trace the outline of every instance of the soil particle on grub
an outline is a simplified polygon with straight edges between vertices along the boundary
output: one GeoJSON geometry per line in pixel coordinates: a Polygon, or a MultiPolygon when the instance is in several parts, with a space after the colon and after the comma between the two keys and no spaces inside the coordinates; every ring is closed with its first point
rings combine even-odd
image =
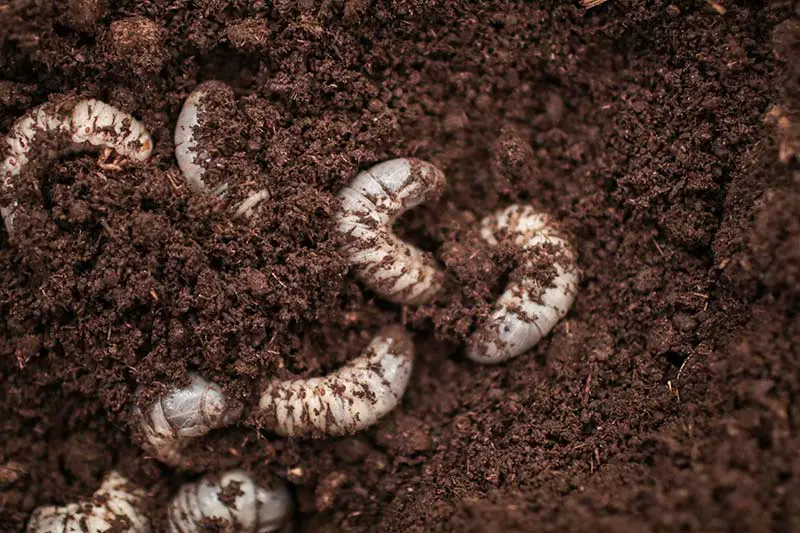
{"type": "MultiPolygon", "coordinates": [[[[800,208],[796,127],[800,113],[799,13],[785,2],[722,2],[635,3],[607,2],[588,11],[575,2],[331,1],[272,2],[74,1],[61,3],[21,0],[0,5],[0,129],[4,134],[28,108],[61,98],[96,97],[135,115],[155,138],[151,161],[114,171],[100,169],[95,154],[71,154],[30,165],[15,183],[20,200],[13,243],[0,236],[0,530],[20,532],[35,507],[76,501],[91,494],[112,467],[147,489],[155,502],[168,502],[182,482],[233,467],[289,480],[297,506],[296,531],[790,531],[800,529],[798,409],[800,353],[800,208]],[[399,322],[413,332],[417,358],[403,403],[374,428],[340,439],[282,439],[249,422],[213,432],[187,447],[184,470],[167,469],[134,444],[132,411],[139,386],[147,402],[196,371],[251,407],[270,377],[308,377],[330,372],[357,356],[381,327],[399,322]],[[378,162],[404,156],[428,160],[444,171],[448,184],[441,199],[408,211],[393,228],[399,237],[432,253],[446,273],[445,291],[432,303],[414,308],[385,303],[350,276],[332,220],[338,191],[359,172],[378,162]],[[575,305],[565,319],[528,353],[497,367],[474,365],[464,357],[464,343],[486,317],[519,261],[513,249],[486,246],[477,229],[482,217],[515,202],[552,214],[576,244],[582,281],[575,305]],[[213,156],[207,179],[229,181],[237,192],[266,187],[271,195],[250,221],[232,221],[226,203],[190,192],[176,166],[172,136],[183,101],[198,84],[214,78],[232,87],[208,116],[199,139],[213,156]]],[[[152,506],[156,530],[166,530],[166,510],[152,506]]]]}

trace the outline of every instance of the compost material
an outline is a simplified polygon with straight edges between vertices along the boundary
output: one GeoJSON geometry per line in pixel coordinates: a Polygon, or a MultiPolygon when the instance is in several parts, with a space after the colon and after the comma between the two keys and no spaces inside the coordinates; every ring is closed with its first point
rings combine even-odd
{"type": "MultiPolygon", "coordinates": [[[[97,98],[137,117],[154,136],[153,158],[115,171],[99,168],[96,154],[69,154],[26,168],[14,185],[19,201],[13,235],[0,238],[0,531],[21,532],[35,507],[84,500],[113,468],[148,490],[152,502],[168,502],[182,483],[232,467],[289,481],[296,505],[295,531],[491,532],[496,531],[800,531],[800,166],[800,11],[791,1],[609,1],[587,11],[576,2],[436,1],[11,0],[0,5],[0,133],[33,106],[67,97],[97,98]],[[254,413],[189,445],[180,471],[149,458],[135,429],[134,408],[200,374],[252,409],[269,379],[321,375],[356,357],[381,327],[400,323],[413,333],[417,356],[408,390],[397,409],[373,428],[346,438],[286,440],[264,429],[254,413]],[[399,237],[433,254],[448,278],[439,298],[422,306],[400,306],[377,297],[351,276],[334,223],[338,193],[361,169],[404,155],[432,162],[448,177],[443,197],[406,213],[394,227],[399,237]],[[549,336],[518,358],[493,367],[471,363],[464,355],[465,342],[486,316],[519,262],[508,249],[487,247],[478,233],[478,220],[515,202],[552,214],[574,241],[582,276],[575,305],[549,336]],[[177,168],[172,137],[182,102],[199,83],[219,79],[235,90],[212,110],[199,139],[214,157],[207,178],[247,190],[264,187],[271,194],[250,220],[233,220],[224,201],[192,193],[177,168]]],[[[159,531],[167,525],[165,506],[151,503],[150,514],[159,531]]]]}

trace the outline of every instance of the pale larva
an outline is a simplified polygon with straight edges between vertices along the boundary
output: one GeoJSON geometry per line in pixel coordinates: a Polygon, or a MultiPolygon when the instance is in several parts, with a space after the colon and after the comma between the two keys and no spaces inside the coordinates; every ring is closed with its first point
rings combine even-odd
{"type": "MultiPolygon", "coordinates": [[[[88,99],[72,104],[64,102],[63,104],[47,103],[31,110],[15,122],[6,138],[5,156],[0,166],[0,180],[3,189],[13,189],[15,178],[30,160],[31,152],[37,146],[47,150],[52,144],[54,153],[75,148],[102,147],[116,151],[120,156],[136,162],[143,162],[150,157],[153,146],[152,139],[141,123],[128,114],[114,107],[94,99],[88,99]]],[[[13,213],[18,203],[13,200],[10,205],[0,206],[0,210],[7,232],[11,233],[13,222],[13,213]]]]}
{"type": "Polygon", "coordinates": [[[195,374],[191,374],[191,382],[187,387],[174,389],[153,403],[144,411],[137,407],[135,413],[148,450],[156,459],[171,466],[178,466],[182,461],[181,450],[188,443],[188,439],[203,436],[213,429],[228,425],[236,421],[242,413],[243,406],[236,402],[226,398],[220,387],[195,374]]]}
{"type": "Polygon", "coordinates": [[[249,475],[240,470],[233,470],[220,475],[208,475],[197,482],[182,485],[168,507],[168,517],[171,533],[197,533],[203,531],[212,524],[221,530],[239,533],[267,533],[277,531],[290,521],[292,508],[291,496],[285,483],[281,480],[273,478],[265,486],[257,485],[249,475]]]}
{"type": "Polygon", "coordinates": [[[94,146],[101,146],[111,148],[124,157],[136,162],[144,162],[151,156],[153,144],[149,134],[141,123],[129,115],[112,106],[97,100],[92,99],[78,102],[73,109],[70,120],[70,131],[72,142],[80,144],[85,143],[94,146]]]}
{"type": "Polygon", "coordinates": [[[545,288],[534,279],[524,277],[509,284],[496,303],[494,310],[489,318],[470,339],[466,355],[472,360],[486,364],[497,363],[515,357],[531,348],[554,327],[559,320],[565,316],[575,299],[579,279],[574,252],[565,238],[548,215],[538,213],[530,206],[514,205],[486,217],[481,223],[481,236],[491,245],[496,245],[500,242],[509,242],[523,250],[522,266],[529,266],[538,258],[551,259],[557,276],[545,288]]]}
{"type": "Polygon", "coordinates": [[[27,533],[104,533],[110,531],[124,531],[130,533],[147,533],[151,531],[150,521],[142,510],[145,491],[135,486],[115,471],[106,476],[101,486],[88,501],[68,504],[64,506],[45,506],[35,510],[27,526],[27,533]]]}
{"type": "Polygon", "coordinates": [[[413,363],[413,343],[407,332],[398,325],[384,329],[376,335],[360,356],[327,376],[306,379],[274,380],[269,383],[262,394],[259,405],[266,426],[277,434],[290,437],[307,435],[324,436],[338,436],[356,432],[374,424],[382,417],[393,410],[403,396],[411,374],[413,363]]]}
{"type": "MultiPolygon", "coordinates": [[[[201,84],[189,95],[184,103],[177,122],[174,134],[175,156],[184,178],[194,193],[223,197],[228,193],[230,187],[228,182],[224,182],[211,189],[204,181],[204,176],[209,166],[213,162],[208,150],[203,148],[195,137],[199,129],[204,127],[204,120],[203,116],[207,111],[205,101],[216,94],[222,96],[232,96],[232,91],[228,85],[218,81],[208,81],[201,84]]],[[[259,203],[269,198],[269,193],[263,188],[250,193],[246,198],[233,207],[233,217],[250,217],[259,203]]]]}
{"type": "Polygon", "coordinates": [[[337,229],[346,239],[342,251],[353,267],[356,276],[366,285],[380,295],[394,302],[410,304],[424,303],[434,297],[442,286],[444,275],[430,255],[398,238],[391,229],[394,221],[407,210],[439,196],[445,185],[445,175],[432,164],[414,158],[398,158],[380,163],[358,174],[351,183],[340,192],[341,207],[336,216],[337,229]]]}

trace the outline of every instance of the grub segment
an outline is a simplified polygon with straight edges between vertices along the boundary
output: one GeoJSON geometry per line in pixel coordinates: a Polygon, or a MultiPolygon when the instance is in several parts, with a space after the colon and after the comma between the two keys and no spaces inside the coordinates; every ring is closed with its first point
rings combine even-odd
{"type": "Polygon", "coordinates": [[[234,531],[240,533],[267,533],[279,530],[291,520],[292,502],[287,486],[283,481],[276,478],[271,479],[266,486],[257,485],[251,476],[240,470],[232,470],[219,475],[207,475],[197,482],[182,485],[168,507],[168,519],[171,533],[200,533],[211,521],[225,531],[234,531]]]}
{"type": "Polygon", "coordinates": [[[397,303],[420,304],[431,300],[443,285],[444,275],[430,255],[398,238],[392,230],[393,222],[406,211],[424,202],[438,198],[445,186],[444,173],[432,164],[414,158],[399,158],[380,163],[358,174],[351,183],[340,191],[341,206],[336,215],[337,230],[345,237],[342,252],[348,259],[357,277],[367,286],[386,299],[397,303]]]}
{"type": "Polygon", "coordinates": [[[151,529],[150,521],[142,510],[145,495],[145,491],[135,486],[117,472],[113,471],[107,475],[100,488],[95,492],[90,500],[58,507],[54,506],[39,507],[34,511],[27,527],[27,533],[61,533],[65,532],[86,533],[103,533],[109,531],[125,531],[131,533],[149,533],[151,529]]]}
{"type": "MultiPolygon", "coordinates": [[[[61,104],[47,103],[30,110],[13,124],[6,138],[0,168],[0,180],[2,190],[13,190],[15,178],[29,161],[34,149],[53,145],[55,154],[71,149],[82,149],[94,147],[101,147],[113,150],[122,157],[135,162],[144,162],[151,156],[153,146],[152,139],[142,124],[127,113],[98,100],[88,99],[73,104],[65,101],[61,104]]],[[[8,205],[0,206],[0,211],[7,230],[11,234],[13,223],[13,214],[17,204],[15,199],[8,205]]]]}
{"type": "Polygon", "coordinates": [[[360,356],[327,376],[306,379],[274,380],[269,383],[262,394],[259,406],[267,427],[281,436],[339,436],[356,432],[372,425],[395,408],[405,392],[413,367],[413,342],[403,327],[393,326],[384,329],[376,335],[360,356]]]}
{"type": "Polygon", "coordinates": [[[195,374],[191,374],[191,383],[183,388],[175,388],[154,402],[144,412],[137,406],[135,414],[145,441],[146,448],[156,459],[170,466],[178,466],[182,460],[181,451],[188,443],[189,439],[203,436],[213,429],[232,424],[241,416],[243,406],[236,402],[226,398],[220,387],[195,374]]]}
{"type": "Polygon", "coordinates": [[[481,225],[481,237],[494,247],[503,242],[508,242],[522,250],[523,257],[520,268],[528,268],[545,259],[551,262],[556,274],[553,280],[546,286],[529,276],[510,283],[495,304],[493,312],[487,320],[468,341],[467,356],[474,361],[487,364],[498,363],[517,356],[531,348],[543,337],[548,334],[561,318],[565,316],[575,299],[579,278],[574,252],[567,240],[550,216],[536,212],[531,206],[513,205],[484,218],[481,225]]]}
{"type": "MultiPolygon", "coordinates": [[[[232,91],[229,86],[221,82],[212,80],[202,83],[189,95],[184,103],[177,122],[174,134],[175,156],[185,180],[193,192],[222,198],[227,194],[230,187],[228,182],[222,183],[213,188],[209,187],[203,179],[209,167],[213,162],[208,150],[203,148],[196,137],[198,130],[204,128],[204,120],[203,115],[207,112],[206,101],[214,94],[225,94],[232,95],[232,91]]],[[[261,189],[252,193],[233,208],[233,218],[251,217],[257,205],[270,197],[267,189],[261,189]]]]}

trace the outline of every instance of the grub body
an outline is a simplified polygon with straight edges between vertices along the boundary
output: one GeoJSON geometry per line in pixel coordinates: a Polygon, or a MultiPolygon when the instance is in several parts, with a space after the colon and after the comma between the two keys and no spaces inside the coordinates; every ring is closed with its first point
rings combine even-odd
{"type": "Polygon", "coordinates": [[[170,503],[168,509],[168,518],[171,533],[200,533],[211,523],[221,527],[226,531],[234,531],[238,533],[267,533],[278,531],[291,520],[292,506],[291,496],[285,483],[281,480],[273,478],[265,485],[259,485],[247,474],[240,470],[233,470],[220,475],[209,475],[194,483],[184,484],[170,503]]]}
{"type": "Polygon", "coordinates": [[[395,408],[404,394],[412,371],[414,350],[412,340],[406,331],[398,326],[391,326],[378,333],[360,356],[327,376],[304,379],[274,380],[269,383],[262,394],[259,406],[268,427],[279,435],[291,437],[302,436],[338,436],[356,432],[372,425],[395,408]]]}
{"type": "Polygon", "coordinates": [[[195,374],[191,374],[191,383],[186,387],[174,389],[154,402],[144,412],[137,407],[136,416],[148,450],[160,461],[171,466],[178,466],[182,460],[181,450],[187,445],[190,439],[203,436],[213,429],[228,425],[236,421],[242,413],[242,406],[236,402],[226,398],[220,387],[195,374]]]}
{"type": "Polygon", "coordinates": [[[549,215],[538,213],[530,206],[513,205],[484,218],[481,225],[481,236],[491,245],[496,246],[500,243],[510,243],[521,251],[520,269],[529,269],[544,262],[552,265],[556,275],[548,284],[544,284],[532,276],[522,275],[510,282],[495,304],[492,314],[468,341],[467,356],[474,361],[489,364],[501,362],[517,356],[530,349],[552,330],[555,325],[564,317],[573,303],[577,292],[579,277],[574,251],[563,233],[549,215]]]}
{"type": "MultiPolygon", "coordinates": [[[[205,194],[223,198],[229,193],[230,185],[228,180],[212,188],[207,185],[204,178],[210,165],[216,164],[208,151],[199,140],[201,131],[205,126],[205,114],[209,112],[208,101],[213,95],[233,96],[232,88],[221,82],[212,80],[200,84],[187,98],[179,115],[174,134],[175,156],[185,180],[192,191],[197,194],[205,194]]],[[[243,217],[250,218],[258,204],[270,198],[267,189],[259,189],[251,192],[245,199],[232,207],[233,218],[243,217]]]]}
{"type": "Polygon", "coordinates": [[[111,472],[105,479],[101,486],[88,501],[68,504],[64,506],[45,506],[35,510],[27,526],[27,533],[61,533],[65,532],[84,533],[103,533],[109,531],[122,531],[121,526],[129,533],[149,533],[151,529],[150,521],[142,510],[145,492],[131,483],[116,472],[111,472]]]}
{"type": "MultiPolygon", "coordinates": [[[[89,99],[76,102],[47,103],[31,110],[13,124],[6,138],[0,166],[0,181],[3,189],[13,191],[15,179],[27,163],[42,150],[49,156],[72,150],[96,147],[111,149],[124,158],[136,162],[144,162],[151,156],[153,146],[152,139],[143,125],[129,114],[98,100],[89,99]]],[[[18,203],[14,200],[8,205],[0,206],[0,210],[7,230],[10,234],[13,224],[13,213],[18,203]]]]}
{"type": "Polygon", "coordinates": [[[418,304],[431,300],[442,287],[444,275],[430,255],[397,237],[391,228],[395,220],[406,211],[424,202],[438,198],[445,186],[445,175],[432,164],[414,158],[399,158],[380,163],[360,173],[338,194],[342,205],[336,215],[337,228],[344,238],[342,253],[346,256],[356,275],[365,285],[386,299],[397,303],[418,304]]]}

